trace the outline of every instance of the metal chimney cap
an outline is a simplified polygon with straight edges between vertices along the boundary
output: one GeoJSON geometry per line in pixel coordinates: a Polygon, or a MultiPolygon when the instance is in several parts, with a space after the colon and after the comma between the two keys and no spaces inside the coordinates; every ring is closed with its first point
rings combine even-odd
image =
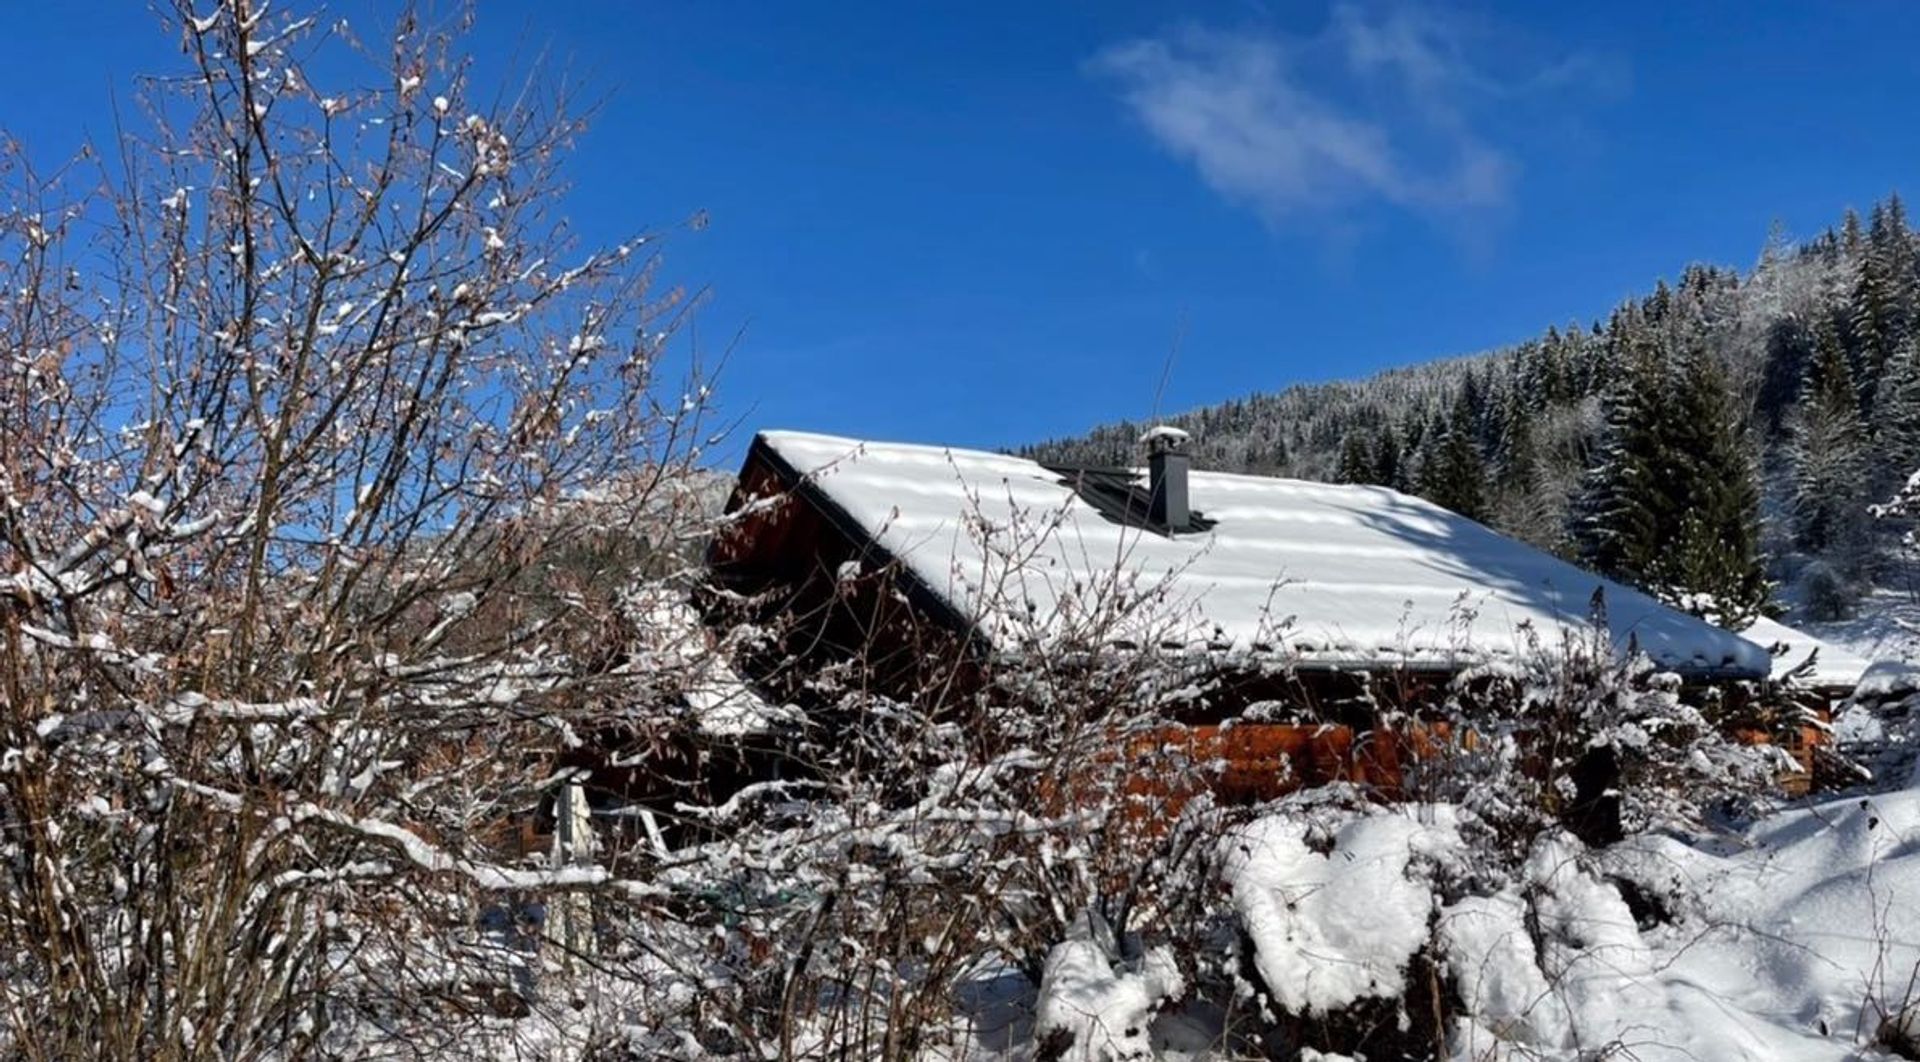
{"type": "Polygon", "coordinates": [[[1183,451],[1192,437],[1189,433],[1181,429],[1168,425],[1158,425],[1149,429],[1140,437],[1139,442],[1147,447],[1150,453],[1183,451]]]}

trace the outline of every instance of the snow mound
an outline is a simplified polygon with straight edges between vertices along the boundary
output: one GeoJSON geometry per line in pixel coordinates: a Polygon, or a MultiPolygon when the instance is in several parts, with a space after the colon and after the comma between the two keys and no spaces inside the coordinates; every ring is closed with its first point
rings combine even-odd
{"type": "MultiPolygon", "coordinates": [[[[1298,1030],[1326,1020],[1336,1030],[1343,1019],[1394,1010],[1423,995],[1409,991],[1409,968],[1429,957],[1449,982],[1443,1026],[1448,1056],[1461,1062],[1633,1058],[1640,1062],[1866,1062],[1920,1032],[1920,790],[1836,799],[1777,812],[1739,831],[1690,837],[1650,832],[1607,849],[1590,849],[1560,830],[1525,841],[1510,857],[1470,812],[1444,805],[1368,806],[1339,790],[1293,796],[1222,837],[1218,864],[1233,914],[1250,949],[1244,956],[1222,955],[1227,968],[1244,969],[1248,960],[1272,1003],[1264,1033],[1238,1041],[1225,1012],[1196,1007],[1192,992],[1207,985],[1206,961],[1183,977],[1169,948],[1123,949],[1092,915],[1083,915],[1047,958],[1030,1048],[1039,1053],[1005,1057],[1210,1062],[1278,1048],[1313,1055],[1298,1030]],[[1165,1032],[1182,1020],[1194,1026],[1176,1044],[1165,1032]]],[[[1397,1012],[1402,1029],[1425,1014],[1397,1012]]],[[[1207,939],[1175,935],[1173,946],[1207,939]]]]}
{"type": "Polygon", "coordinates": [[[1903,1020],[1920,966],[1920,793],[1901,792],[1864,800],[1853,798],[1776,814],[1735,837],[1687,843],[1671,836],[1644,835],[1605,852],[1590,852],[1562,834],[1541,838],[1514,884],[1488,897],[1470,897],[1444,909],[1438,928],[1442,947],[1468,1013],[1455,1024],[1453,1046],[1458,1058],[1582,1059],[1612,1052],[1643,1060],[1847,1060],[1873,1057],[1874,1039],[1903,1020]],[[1639,925],[1619,885],[1625,881],[1664,910],[1663,924],[1639,925]]]}
{"type": "Polygon", "coordinates": [[[1564,1045],[1568,1032],[1560,1009],[1543,1005],[1553,991],[1542,969],[1527,921],[1529,908],[1517,890],[1508,888],[1492,895],[1467,897],[1445,909],[1438,926],[1439,942],[1463,1004],[1487,1039],[1497,1042],[1520,1042],[1555,1047],[1564,1045]]]}
{"type": "Polygon", "coordinates": [[[1904,660],[1881,660],[1866,668],[1855,690],[1856,697],[1866,699],[1885,699],[1913,694],[1920,691],[1920,665],[1904,660]]]}
{"type": "Polygon", "coordinates": [[[1396,998],[1404,994],[1406,963],[1427,942],[1434,901],[1429,867],[1458,860],[1462,846],[1453,808],[1411,806],[1394,809],[1368,808],[1330,829],[1311,812],[1270,816],[1250,823],[1225,839],[1224,872],[1241,925],[1253,942],[1255,966],[1277,1005],[1293,1014],[1328,1013],[1368,998],[1396,998]]]}
{"type": "Polygon", "coordinates": [[[1806,669],[1800,681],[1817,688],[1851,688],[1862,682],[1863,676],[1872,672],[1879,665],[1847,646],[1828,641],[1761,615],[1738,634],[1766,650],[1774,657],[1773,675],[1777,678],[1797,669],[1806,669]]]}
{"type": "Polygon", "coordinates": [[[1076,917],[1065,941],[1051,948],[1044,966],[1035,1017],[1035,1038],[1040,1044],[1057,1043],[1059,1053],[1048,1056],[1063,1062],[1121,1062],[1154,1057],[1149,1040],[1149,1026],[1160,1004],[1181,994],[1185,984],[1168,948],[1151,948],[1136,962],[1121,962],[1112,931],[1098,914],[1089,910],[1076,917]]]}

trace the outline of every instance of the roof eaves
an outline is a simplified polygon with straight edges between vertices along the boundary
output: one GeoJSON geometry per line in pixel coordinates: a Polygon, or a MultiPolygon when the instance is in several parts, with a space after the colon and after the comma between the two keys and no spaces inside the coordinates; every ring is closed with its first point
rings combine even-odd
{"type": "Polygon", "coordinates": [[[752,442],[747,459],[750,463],[756,456],[763,458],[793,493],[820,513],[877,567],[890,565],[896,573],[910,602],[964,639],[973,650],[991,652],[992,646],[977,624],[968,619],[954,604],[928,584],[907,563],[875,539],[870,529],[850,514],[814,476],[803,474],[759,433],[752,442]]]}

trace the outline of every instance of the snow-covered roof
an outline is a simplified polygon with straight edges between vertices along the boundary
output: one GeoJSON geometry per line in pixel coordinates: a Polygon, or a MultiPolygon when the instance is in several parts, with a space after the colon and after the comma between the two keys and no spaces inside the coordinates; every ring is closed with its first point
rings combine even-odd
{"type": "MultiPolygon", "coordinates": [[[[1861,698],[1884,699],[1908,695],[1920,690],[1920,666],[1910,661],[1888,659],[1874,662],[1865,670],[1855,690],[1856,696],[1861,698]]],[[[1916,784],[1920,784],[1920,764],[1916,764],[1916,784]]]]}
{"type": "Polygon", "coordinates": [[[1662,666],[1697,676],[1760,677],[1769,671],[1766,651],[1749,642],[1423,500],[1388,489],[1200,471],[1190,472],[1191,504],[1213,523],[1204,531],[1168,537],[1115,521],[1078,494],[1064,475],[1021,457],[943,447],[884,443],[793,432],[764,432],[759,442],[793,473],[805,477],[867,537],[907,566],[918,580],[1000,648],[1015,648],[1028,636],[1072,629],[1087,587],[1123,585],[1149,595],[1154,602],[1103,637],[1219,651],[1272,653],[1305,663],[1360,667],[1404,666],[1456,668],[1559,646],[1572,631],[1585,632],[1595,588],[1604,588],[1611,636],[1621,649],[1633,642],[1662,666]]]}
{"type": "Polygon", "coordinates": [[[1806,662],[1811,655],[1815,665],[1802,682],[1815,687],[1853,687],[1859,684],[1872,662],[1848,649],[1762,616],[1739,633],[1744,638],[1773,654],[1773,672],[1777,677],[1806,662]]]}

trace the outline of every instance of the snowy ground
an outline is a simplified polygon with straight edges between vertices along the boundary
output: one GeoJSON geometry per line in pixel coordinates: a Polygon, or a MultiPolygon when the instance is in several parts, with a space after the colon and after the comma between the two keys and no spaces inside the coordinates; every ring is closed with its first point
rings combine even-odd
{"type": "Polygon", "coordinates": [[[1916,999],[1915,972],[1920,969],[1920,790],[1908,789],[1820,803],[1771,816],[1735,838],[1692,845],[1667,837],[1640,837],[1607,854],[1602,863],[1648,883],[1669,884],[1676,917],[1671,925],[1641,934],[1608,918],[1608,929],[1623,941],[1617,956],[1592,955],[1590,965],[1632,969],[1633,1005],[1602,1016],[1592,1033],[1613,1036],[1645,1058],[1845,1059],[1876,1038],[1883,1022],[1916,999]]]}
{"type": "Polygon", "coordinates": [[[1881,587],[1860,604],[1854,617],[1846,620],[1826,622],[1801,622],[1794,625],[1829,642],[1846,647],[1869,660],[1903,659],[1920,661],[1920,584],[1912,588],[1881,587]]]}
{"type": "MultiPolygon", "coordinates": [[[[1397,1000],[1403,995],[1409,958],[1425,945],[1439,954],[1468,1012],[1449,1021],[1449,1049],[1455,1059],[1856,1060],[1883,1058],[1884,1028],[1920,995],[1920,789],[1910,788],[1787,808],[1740,832],[1711,837],[1643,836],[1595,853],[1562,835],[1542,836],[1519,873],[1499,886],[1455,895],[1472,853],[1462,841],[1459,811],[1445,806],[1328,810],[1288,806],[1236,834],[1225,868],[1236,911],[1253,944],[1252,962],[1288,1011],[1337,1010],[1371,998],[1397,1000]],[[1621,883],[1630,882],[1640,906],[1630,909],[1621,883]]],[[[1078,1034],[1068,1059],[1223,1059],[1245,1056],[1249,1043],[1230,1044],[1219,1004],[1175,1005],[1185,986],[1164,951],[1149,950],[1123,962],[1099,925],[1085,923],[1051,955],[1038,999],[1017,974],[983,979],[971,1010],[978,1022],[967,1057],[1028,1059],[1052,1029],[1078,1034]]]]}

